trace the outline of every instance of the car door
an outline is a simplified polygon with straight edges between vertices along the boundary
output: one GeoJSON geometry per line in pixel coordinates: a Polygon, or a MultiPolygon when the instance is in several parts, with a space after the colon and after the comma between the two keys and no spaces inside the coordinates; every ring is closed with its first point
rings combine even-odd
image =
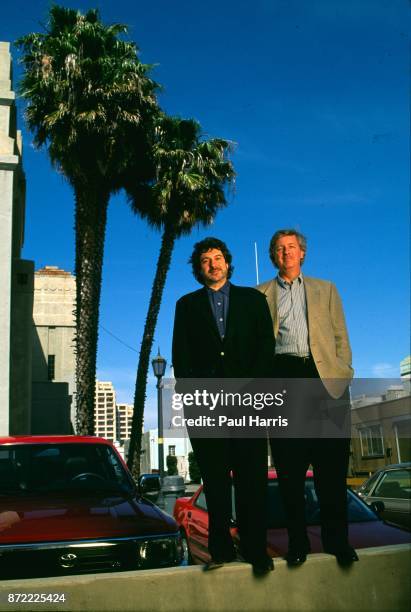
{"type": "Polygon", "coordinates": [[[207,504],[203,490],[202,489],[193,502],[192,508],[187,511],[187,536],[192,558],[197,563],[206,563],[210,558],[208,551],[208,517],[207,504]]]}

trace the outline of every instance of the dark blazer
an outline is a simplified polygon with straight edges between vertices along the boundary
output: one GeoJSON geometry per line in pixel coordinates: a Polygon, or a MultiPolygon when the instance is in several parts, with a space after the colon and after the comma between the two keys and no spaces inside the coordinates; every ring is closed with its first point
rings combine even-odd
{"type": "Polygon", "coordinates": [[[178,300],[176,307],[173,338],[172,357],[175,378],[237,378],[272,377],[275,342],[271,317],[266,297],[258,291],[252,288],[235,286],[231,283],[225,338],[221,340],[210,304],[206,288],[187,294],[178,300]]]}

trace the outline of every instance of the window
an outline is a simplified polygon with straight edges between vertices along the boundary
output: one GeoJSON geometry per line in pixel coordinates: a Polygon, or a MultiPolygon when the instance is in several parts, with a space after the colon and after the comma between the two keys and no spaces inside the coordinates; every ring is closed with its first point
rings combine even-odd
{"type": "Polygon", "coordinates": [[[51,381],[55,379],[55,355],[48,355],[48,366],[47,364],[48,370],[48,380],[51,381]]]}
{"type": "Polygon", "coordinates": [[[175,445],[169,445],[168,448],[168,455],[173,456],[175,456],[176,452],[175,454],[176,449],[175,445]]]}
{"type": "Polygon", "coordinates": [[[395,431],[397,447],[398,455],[398,462],[407,462],[411,461],[411,419],[407,418],[395,423],[395,431]]]}
{"type": "Polygon", "coordinates": [[[372,488],[373,488],[380,477],[381,476],[381,472],[377,472],[365,483],[359,488],[359,490],[362,494],[367,496],[370,492],[372,488]]]}
{"type": "Polygon", "coordinates": [[[411,495],[411,470],[393,470],[386,473],[376,488],[373,494],[374,497],[383,497],[395,499],[410,499],[411,495]]]}
{"type": "Polygon", "coordinates": [[[207,505],[204,492],[205,491],[201,491],[197,498],[194,505],[201,509],[207,511],[207,505]]]}
{"type": "Polygon", "coordinates": [[[27,285],[28,283],[28,274],[22,273],[18,273],[17,276],[17,280],[18,284],[23,285],[27,285]]]}
{"type": "Polygon", "coordinates": [[[367,457],[384,456],[384,450],[382,433],[380,425],[375,425],[373,426],[366,427],[359,430],[360,435],[361,449],[363,457],[367,457]]]}

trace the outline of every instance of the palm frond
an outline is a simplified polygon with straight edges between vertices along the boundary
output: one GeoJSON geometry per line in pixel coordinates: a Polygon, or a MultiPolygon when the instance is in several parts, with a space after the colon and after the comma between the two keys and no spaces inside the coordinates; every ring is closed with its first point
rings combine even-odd
{"type": "Polygon", "coordinates": [[[83,14],[76,10],[54,5],[50,10],[48,23],[45,32],[32,33],[20,38],[16,43],[23,52],[21,61],[24,67],[24,73],[19,88],[20,95],[27,100],[26,116],[28,125],[33,134],[36,146],[46,146],[53,149],[53,159],[70,181],[76,180],[73,174],[84,175],[84,159],[89,171],[96,177],[103,167],[107,175],[101,179],[113,183],[113,188],[118,188],[124,169],[124,158],[129,159],[132,154],[139,160],[148,147],[145,141],[150,130],[148,124],[158,112],[156,93],[158,86],[149,76],[151,66],[139,62],[137,45],[119,38],[128,31],[124,24],[105,25],[101,22],[98,10],[90,10],[83,14]],[[145,122],[147,129],[141,129],[145,122]]]}
{"type": "Polygon", "coordinates": [[[176,236],[189,232],[197,224],[210,224],[219,210],[227,205],[225,188],[234,185],[235,174],[232,164],[228,157],[233,148],[233,143],[220,139],[202,140],[201,135],[201,128],[198,121],[175,118],[162,115],[157,123],[154,133],[154,141],[151,153],[152,164],[155,169],[155,180],[151,186],[146,186],[143,197],[141,189],[130,186],[127,190],[133,210],[144,218],[154,227],[163,228],[172,224],[175,229],[176,236]]]}

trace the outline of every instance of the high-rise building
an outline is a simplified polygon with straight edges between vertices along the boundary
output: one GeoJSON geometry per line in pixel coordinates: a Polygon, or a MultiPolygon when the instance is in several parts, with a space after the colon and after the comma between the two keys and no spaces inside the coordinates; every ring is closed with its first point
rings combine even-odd
{"type": "Polygon", "coordinates": [[[34,286],[32,370],[32,424],[34,433],[70,433],[75,431],[75,321],[74,313],[76,298],[76,289],[75,278],[71,273],[54,266],[46,266],[35,273],[34,286]]]}
{"type": "Polygon", "coordinates": [[[405,389],[409,395],[411,392],[411,356],[409,355],[403,359],[400,363],[400,373],[405,389]]]}
{"type": "Polygon", "coordinates": [[[21,251],[24,239],[25,209],[25,177],[22,165],[22,142],[21,133],[17,128],[15,94],[12,88],[12,68],[9,43],[0,42],[0,280],[0,435],[19,434],[30,433],[31,387],[31,340],[34,262],[21,259],[21,251]]]}
{"type": "Polygon", "coordinates": [[[124,444],[124,441],[130,439],[131,435],[133,412],[133,404],[118,403],[117,406],[117,438],[120,444],[124,444]]]}
{"type": "Polygon", "coordinates": [[[111,382],[96,381],[95,402],[95,432],[96,436],[102,437],[114,442],[118,440],[117,429],[116,406],[116,398],[114,386],[111,382]]]}

